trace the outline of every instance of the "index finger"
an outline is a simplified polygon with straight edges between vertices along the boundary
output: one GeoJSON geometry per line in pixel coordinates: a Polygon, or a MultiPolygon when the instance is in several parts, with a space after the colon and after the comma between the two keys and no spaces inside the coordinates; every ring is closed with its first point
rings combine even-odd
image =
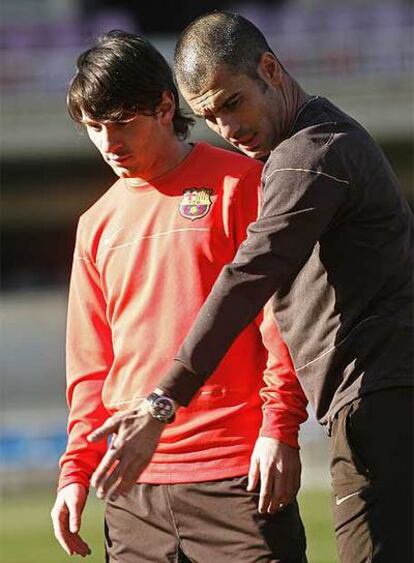
{"type": "Polygon", "coordinates": [[[105,486],[105,482],[109,477],[109,472],[114,463],[119,459],[121,454],[121,450],[116,447],[114,440],[113,440],[110,445],[107,451],[102,459],[100,463],[94,472],[91,479],[91,484],[98,490],[97,494],[99,498],[99,489],[105,486]]]}
{"type": "Polygon", "coordinates": [[[108,418],[103,424],[94,430],[86,437],[89,442],[94,442],[98,441],[112,433],[116,432],[118,429],[121,421],[118,417],[114,416],[108,418]]]}

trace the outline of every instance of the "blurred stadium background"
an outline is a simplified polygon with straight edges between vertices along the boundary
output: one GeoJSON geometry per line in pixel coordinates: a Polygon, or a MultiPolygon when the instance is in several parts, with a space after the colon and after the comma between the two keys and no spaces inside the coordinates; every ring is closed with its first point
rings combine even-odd
{"type": "MultiPolygon", "coordinates": [[[[1,235],[1,353],[0,478],[2,509],[0,532],[4,540],[4,561],[61,561],[59,551],[47,551],[46,544],[54,545],[48,528],[39,529],[40,521],[46,522],[56,477],[57,460],[65,446],[64,351],[65,313],[68,281],[77,217],[112,183],[112,174],[65,112],[65,94],[78,54],[92,43],[100,33],[115,28],[144,33],[171,62],[176,36],[195,16],[215,8],[233,9],[247,16],[263,30],[284,63],[310,93],[326,95],[360,121],[380,143],[396,171],[408,199],[413,203],[413,109],[414,11],[409,0],[350,0],[198,1],[131,2],[127,0],[4,0],[1,10],[0,35],[2,228],[1,235]],[[24,546],[26,539],[38,550],[31,560],[24,546]]],[[[335,561],[328,511],[327,439],[310,414],[301,434],[304,470],[303,509],[311,530],[310,563],[335,561]]],[[[197,122],[192,139],[205,138],[218,145],[219,139],[197,122]]],[[[90,523],[99,540],[100,526],[95,517],[97,508],[92,502],[90,523]]]]}

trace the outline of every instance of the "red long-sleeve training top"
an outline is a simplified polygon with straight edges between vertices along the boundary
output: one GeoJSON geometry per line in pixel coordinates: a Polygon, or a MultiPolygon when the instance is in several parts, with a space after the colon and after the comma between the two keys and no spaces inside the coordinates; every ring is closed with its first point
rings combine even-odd
{"type": "MultiPolygon", "coordinates": [[[[67,449],[61,460],[60,488],[72,482],[89,483],[89,478],[106,450],[106,443],[89,444],[85,437],[110,415],[118,411],[131,408],[150,393],[167,370],[222,267],[232,259],[246,232],[247,225],[256,218],[262,164],[240,155],[199,143],[176,169],[150,184],[132,188],[121,178],[80,218],[69,295],[67,346],[67,395],[70,408],[67,449]]],[[[306,417],[306,400],[295,376],[288,351],[280,337],[272,315],[265,313],[261,327],[263,340],[269,348],[268,355],[258,328],[262,318],[249,325],[236,340],[214,374],[194,398],[189,407],[180,409],[174,422],[166,427],[152,461],[140,478],[140,482],[157,483],[194,482],[233,477],[247,473],[252,449],[258,435],[271,436],[297,447],[298,426],[306,417]]]]}

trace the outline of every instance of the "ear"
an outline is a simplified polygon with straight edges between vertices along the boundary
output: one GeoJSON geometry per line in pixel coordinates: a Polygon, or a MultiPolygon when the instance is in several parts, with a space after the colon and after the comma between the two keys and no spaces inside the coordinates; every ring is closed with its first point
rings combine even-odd
{"type": "Polygon", "coordinates": [[[165,125],[170,125],[172,122],[174,117],[176,106],[174,96],[172,92],[168,91],[164,91],[162,95],[161,101],[157,109],[157,115],[161,121],[165,125]]]}
{"type": "Polygon", "coordinates": [[[282,80],[283,69],[280,63],[273,53],[269,52],[266,52],[262,54],[257,70],[258,73],[261,78],[270,85],[279,86],[282,80]]]}

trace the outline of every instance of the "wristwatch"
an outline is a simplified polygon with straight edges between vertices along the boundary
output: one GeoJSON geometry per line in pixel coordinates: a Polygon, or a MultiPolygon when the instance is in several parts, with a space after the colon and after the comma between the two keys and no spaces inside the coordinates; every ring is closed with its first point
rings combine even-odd
{"type": "Polygon", "coordinates": [[[148,403],[149,407],[149,413],[156,419],[161,422],[166,423],[171,423],[175,420],[176,409],[174,401],[169,396],[155,392],[153,392],[146,399],[148,403]]]}

